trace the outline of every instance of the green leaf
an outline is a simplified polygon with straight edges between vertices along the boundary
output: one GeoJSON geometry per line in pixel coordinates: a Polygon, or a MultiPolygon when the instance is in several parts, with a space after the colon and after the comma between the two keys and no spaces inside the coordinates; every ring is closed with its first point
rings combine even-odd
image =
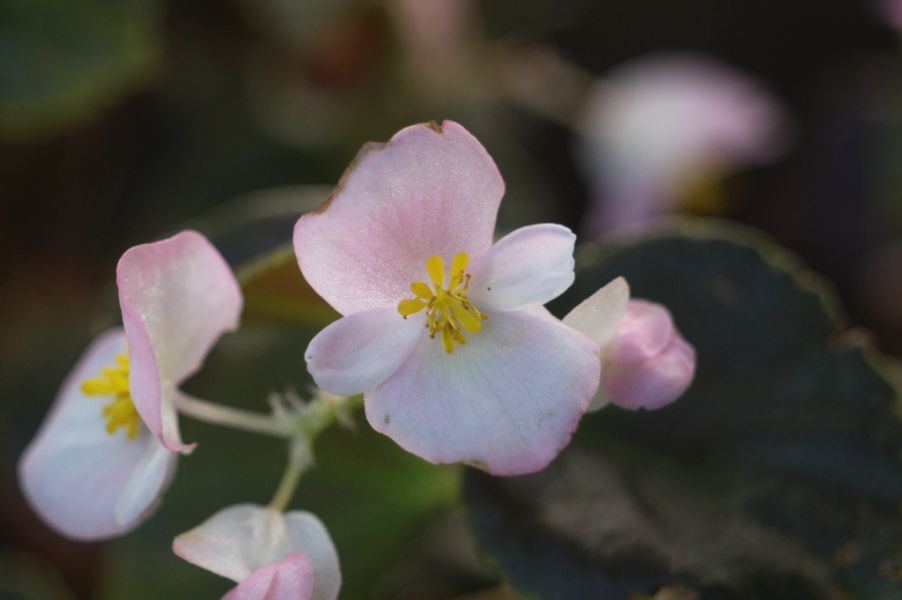
{"type": "Polygon", "coordinates": [[[537,598],[630,598],[631,594],[651,595],[665,586],[686,586],[703,598],[790,600],[832,598],[890,599],[902,597],[902,525],[899,518],[902,499],[902,426],[897,416],[897,394],[858,336],[841,329],[832,291],[788,254],[746,232],[720,226],[684,225],[584,257],[574,286],[553,308],[559,316],[618,274],[628,279],[634,296],[664,303],[672,312],[679,329],[698,351],[698,376],[687,394],[673,405],[655,412],[630,412],[611,407],[585,418],[571,446],[544,473],[500,480],[472,470],[465,477],[465,498],[474,532],[482,548],[518,589],[537,598]]]}
{"type": "Polygon", "coordinates": [[[0,137],[23,139],[49,135],[90,117],[125,92],[148,81],[157,69],[163,41],[158,31],[159,5],[153,0],[94,0],[90,2],[59,2],[51,0],[7,0],[0,7],[0,137]]]}

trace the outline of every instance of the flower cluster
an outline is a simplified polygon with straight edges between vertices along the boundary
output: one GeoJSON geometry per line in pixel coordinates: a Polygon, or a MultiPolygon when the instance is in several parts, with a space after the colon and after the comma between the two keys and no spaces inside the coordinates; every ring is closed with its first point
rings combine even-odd
{"type": "Polygon", "coordinates": [[[540,471],[566,446],[583,413],[609,402],[628,409],[662,407],[684,392],[694,373],[695,351],[678,333],[665,307],[629,297],[628,285],[620,278],[597,292],[560,321],[542,306],[568,288],[574,280],[574,233],[553,223],[527,226],[494,240],[495,219],[505,187],[496,166],[482,145],[458,123],[406,127],[384,145],[366,145],[323,207],[298,219],[293,245],[303,277],[342,317],[314,336],[305,354],[308,369],[322,391],[311,403],[282,402],[271,415],[251,414],[186,396],[178,386],[199,369],[218,337],[237,328],[243,303],[239,285],[225,261],[205,237],[190,231],[128,250],[117,265],[117,280],[123,327],[101,333],[74,367],[39,433],[26,450],[19,465],[21,485],[32,507],[51,526],[73,539],[94,540],[121,535],[140,525],[153,511],[171,481],[178,456],[190,454],[196,446],[182,442],[178,422],[179,412],[214,423],[279,436],[289,441],[290,459],[284,480],[269,506],[244,504],[228,507],[174,540],[172,549],[180,558],[237,582],[225,598],[335,600],[342,582],[336,550],[323,524],[310,512],[285,511],[302,472],[312,464],[312,438],[352,405],[349,399],[362,393],[368,423],[409,451],[435,463],[468,463],[500,476],[540,471]]]}

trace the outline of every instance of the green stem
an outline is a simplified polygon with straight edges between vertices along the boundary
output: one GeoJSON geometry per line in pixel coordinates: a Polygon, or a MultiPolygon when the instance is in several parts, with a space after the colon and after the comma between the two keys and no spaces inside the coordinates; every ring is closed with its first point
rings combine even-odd
{"type": "Polygon", "coordinates": [[[279,419],[273,416],[238,409],[215,404],[180,394],[175,398],[175,406],[180,413],[200,421],[212,424],[225,426],[241,430],[284,438],[291,437],[295,429],[295,423],[290,420],[279,419]]]}
{"type": "Polygon", "coordinates": [[[292,441],[289,453],[289,459],[281,480],[271,501],[269,507],[280,512],[285,510],[291,501],[302,475],[313,463],[313,457],[309,442],[299,437],[292,441]]]}

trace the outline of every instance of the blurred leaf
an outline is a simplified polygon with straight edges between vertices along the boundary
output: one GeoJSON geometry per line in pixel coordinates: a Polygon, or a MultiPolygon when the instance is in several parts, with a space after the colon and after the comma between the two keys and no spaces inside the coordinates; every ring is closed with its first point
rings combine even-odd
{"type": "Polygon", "coordinates": [[[162,43],[158,32],[159,6],[154,0],[94,0],[87,2],[40,0],[7,0],[0,5],[0,136],[22,138],[41,136],[56,132],[91,116],[128,90],[147,81],[153,74],[160,57],[162,43]]]}
{"type": "Polygon", "coordinates": [[[549,469],[531,476],[500,480],[472,470],[465,477],[465,498],[478,542],[517,588],[538,598],[630,598],[631,594],[651,596],[670,585],[697,591],[699,598],[774,599],[858,598],[876,600],[902,597],[900,502],[902,498],[901,432],[894,389],[867,356],[870,352],[839,329],[831,292],[820,281],[772,244],[745,233],[708,226],[689,226],[684,230],[672,229],[586,258],[574,286],[553,308],[560,315],[615,276],[624,275],[634,295],[667,304],[685,337],[698,348],[698,374],[688,394],[671,406],[652,413],[628,412],[613,407],[585,418],[573,443],[549,469]]]}
{"type": "Polygon", "coordinates": [[[0,598],[7,600],[25,600],[38,598],[51,600],[68,600],[74,597],[57,571],[49,564],[37,556],[33,555],[0,545],[0,598]]]}

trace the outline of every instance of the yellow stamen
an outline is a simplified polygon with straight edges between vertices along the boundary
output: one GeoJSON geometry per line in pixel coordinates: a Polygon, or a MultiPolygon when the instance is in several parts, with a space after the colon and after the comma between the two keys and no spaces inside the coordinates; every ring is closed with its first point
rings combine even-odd
{"type": "Polygon", "coordinates": [[[82,393],[89,396],[112,396],[112,400],[103,407],[101,413],[106,422],[105,428],[108,434],[112,435],[120,428],[124,428],[128,438],[133,439],[137,437],[141,420],[131,398],[128,383],[128,377],[129,365],[128,356],[124,354],[116,354],[114,365],[102,368],[98,376],[84,380],[81,385],[82,393]]]}
{"type": "Polygon", "coordinates": [[[467,292],[470,279],[470,275],[465,272],[468,261],[467,253],[460,252],[453,257],[448,279],[448,286],[444,287],[445,278],[443,258],[436,255],[430,256],[425,265],[433,288],[423,281],[414,281],[409,288],[417,298],[400,300],[397,311],[405,318],[422,310],[427,309],[426,325],[432,339],[438,335],[446,353],[454,352],[455,344],[462,345],[466,340],[461,329],[471,334],[479,332],[481,328],[481,321],[487,317],[470,302],[467,292]]]}

